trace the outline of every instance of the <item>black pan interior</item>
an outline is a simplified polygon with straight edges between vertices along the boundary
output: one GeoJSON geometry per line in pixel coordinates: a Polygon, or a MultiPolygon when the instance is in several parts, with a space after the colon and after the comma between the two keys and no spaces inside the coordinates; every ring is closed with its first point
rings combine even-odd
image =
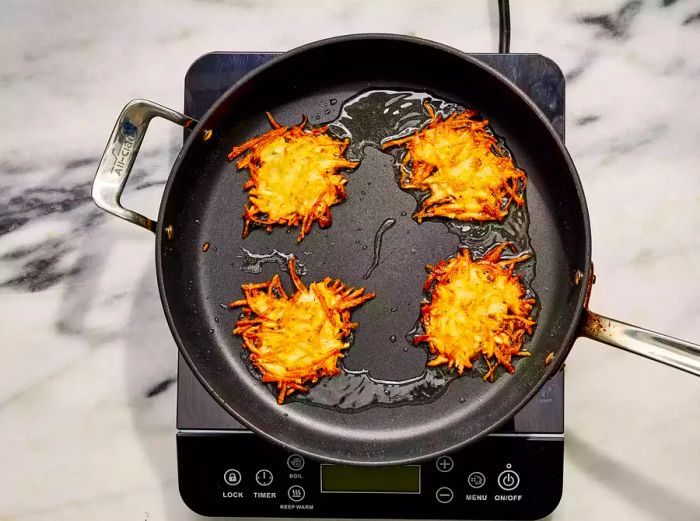
{"type": "Polygon", "coordinates": [[[180,349],[196,375],[217,400],[241,421],[273,440],[311,456],[339,462],[370,464],[400,463],[436,455],[480,437],[511,417],[560,366],[573,341],[588,277],[574,285],[574,271],[589,272],[590,240],[586,210],[577,175],[564,148],[540,113],[500,75],[455,50],[421,40],[391,36],[356,36],[321,42],[287,54],[249,76],[233,88],[207,113],[186,143],[171,173],[160,212],[157,242],[158,278],[166,315],[180,349]],[[541,306],[537,328],[529,347],[534,356],[519,361],[515,376],[504,375],[492,385],[467,376],[452,382],[438,399],[428,403],[395,407],[372,407],[350,413],[294,402],[279,407],[271,390],[253,377],[239,340],[230,333],[237,316],[220,305],[241,296],[240,283],[266,280],[279,272],[290,290],[287,277],[276,263],[265,264],[259,275],[240,271],[241,251],[294,253],[307,267],[306,282],[331,276],[378,293],[378,297],[358,309],[352,317],[361,324],[345,363],[351,369],[367,369],[374,378],[400,380],[419,375],[427,359],[424,350],[410,346],[403,337],[417,321],[425,266],[455,253],[458,239],[439,223],[416,224],[410,217],[417,202],[396,185],[390,155],[369,148],[360,167],[349,175],[348,200],[332,209],[333,225],[325,231],[315,225],[308,237],[297,245],[295,232],[278,227],[270,235],[259,229],[242,241],[241,210],[248,197],[241,189],[248,173],[239,171],[225,158],[231,147],[270,129],[263,112],[270,110],[282,124],[296,124],[305,113],[314,124],[334,120],[344,100],[368,88],[423,91],[482,111],[506,143],[529,178],[526,196],[531,220],[530,235],[538,261],[533,285],[541,306]],[[387,217],[397,219],[396,225],[384,235],[384,261],[367,281],[362,278],[371,262],[375,231],[387,217]],[[556,354],[555,362],[545,367],[544,358],[551,350],[556,354]],[[164,227],[173,226],[173,239],[166,238],[164,227]],[[214,133],[206,143],[201,137],[208,128],[214,133]],[[209,252],[202,253],[203,243],[210,243],[209,252]]]}

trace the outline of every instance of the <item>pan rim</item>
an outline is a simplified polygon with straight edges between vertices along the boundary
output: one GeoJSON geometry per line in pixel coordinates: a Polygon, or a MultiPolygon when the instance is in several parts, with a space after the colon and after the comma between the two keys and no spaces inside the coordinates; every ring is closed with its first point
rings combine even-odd
{"type": "Polygon", "coordinates": [[[194,144],[199,131],[226,100],[243,85],[259,74],[287,59],[324,46],[351,41],[400,41],[429,47],[453,55],[488,73],[510,90],[535,114],[551,137],[569,170],[569,175],[574,185],[579,204],[579,212],[582,218],[584,241],[584,265],[580,268],[584,275],[579,284],[582,289],[589,286],[591,274],[591,233],[589,216],[585,197],[579,175],[563,141],[545,115],[525,93],[503,74],[466,53],[446,45],[429,40],[405,35],[381,33],[361,33],[332,37],[312,42],[283,53],[251,71],[228,89],[216,101],[207,111],[185,141],[173,165],[163,193],[156,230],[156,274],[160,298],[169,328],[183,358],[199,382],[224,410],[248,428],[269,441],[312,458],[335,463],[374,466],[404,464],[431,459],[442,454],[449,453],[478,440],[497,430],[532,399],[549,378],[558,372],[563,365],[577,337],[585,304],[586,290],[580,291],[576,303],[576,311],[562,343],[558,356],[541,377],[507,414],[480,432],[442,449],[426,451],[417,456],[367,460],[367,459],[328,455],[308,449],[301,445],[286,442],[258,427],[250,420],[244,417],[219,395],[197,368],[180,336],[171,311],[165,291],[165,284],[162,263],[164,216],[171,190],[183,159],[194,144]]]}

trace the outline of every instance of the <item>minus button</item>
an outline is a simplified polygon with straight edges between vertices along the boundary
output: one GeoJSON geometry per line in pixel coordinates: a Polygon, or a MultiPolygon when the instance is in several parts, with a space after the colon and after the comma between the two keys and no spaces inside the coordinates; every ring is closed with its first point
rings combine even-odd
{"type": "Polygon", "coordinates": [[[454,495],[452,490],[447,487],[440,487],[436,492],[436,497],[437,501],[443,504],[450,503],[453,499],[454,495]]]}

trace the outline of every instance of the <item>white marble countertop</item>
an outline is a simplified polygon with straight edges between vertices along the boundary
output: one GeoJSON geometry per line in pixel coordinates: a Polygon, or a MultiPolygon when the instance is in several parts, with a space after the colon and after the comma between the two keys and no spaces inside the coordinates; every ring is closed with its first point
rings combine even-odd
{"type": "MultiPolygon", "coordinates": [[[[177,491],[174,433],[176,352],[157,297],[152,234],[100,213],[90,201],[89,189],[96,165],[119,109],[131,98],[143,97],[180,110],[184,75],[191,61],[210,50],[284,50],[322,37],[355,32],[392,32],[418,35],[470,51],[493,51],[497,40],[495,3],[421,0],[320,2],[173,0],[105,2],[5,0],[0,19],[0,447],[0,520],[199,520],[182,504],[177,491]],[[158,385],[163,392],[147,396],[158,385]]],[[[538,52],[556,60],[567,75],[567,143],[581,175],[591,214],[597,283],[590,304],[595,311],[700,343],[700,152],[700,1],[539,1],[512,0],[513,52],[538,52]]],[[[620,519],[700,519],[700,381],[688,375],[590,341],[579,340],[568,361],[566,392],[566,450],[564,499],[551,518],[559,520],[620,519]]],[[[134,208],[154,217],[164,182],[179,144],[180,130],[158,121],[147,137],[126,201],[134,208]]]]}

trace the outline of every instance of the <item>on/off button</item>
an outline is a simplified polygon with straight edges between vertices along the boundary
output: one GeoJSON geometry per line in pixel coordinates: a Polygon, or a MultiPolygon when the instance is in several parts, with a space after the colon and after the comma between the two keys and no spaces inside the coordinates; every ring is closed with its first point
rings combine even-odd
{"type": "Polygon", "coordinates": [[[515,471],[511,470],[511,464],[506,465],[506,470],[502,471],[497,478],[497,482],[500,488],[505,491],[511,491],[516,489],[519,485],[520,480],[519,476],[515,471]]]}

